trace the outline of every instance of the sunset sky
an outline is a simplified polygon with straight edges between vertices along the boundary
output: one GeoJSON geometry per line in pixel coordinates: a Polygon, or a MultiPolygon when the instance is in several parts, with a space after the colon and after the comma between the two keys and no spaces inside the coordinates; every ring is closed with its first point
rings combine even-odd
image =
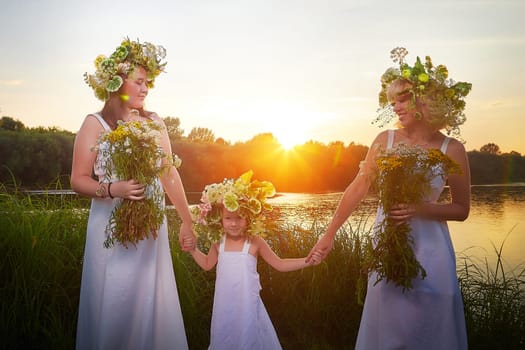
{"type": "Polygon", "coordinates": [[[210,128],[215,135],[232,142],[245,141],[260,133],[272,132],[283,145],[298,144],[311,140],[327,143],[332,141],[353,142],[368,145],[380,129],[371,123],[376,111],[380,75],[394,63],[390,59],[390,50],[399,45],[409,50],[407,60],[411,65],[417,56],[430,55],[435,64],[446,64],[452,79],[473,83],[473,89],[467,100],[467,121],[461,129],[467,150],[477,149],[489,142],[496,143],[503,152],[517,151],[525,155],[525,27],[523,20],[525,0],[398,0],[181,0],[151,1],[0,0],[0,116],[9,116],[21,121],[27,126],[55,126],[76,133],[86,114],[99,110],[103,106],[83,80],[83,72],[94,72],[93,61],[98,54],[110,55],[124,37],[163,45],[167,51],[167,72],[159,77],[147,100],[147,109],[156,111],[161,117],[179,117],[186,136],[193,127],[210,128]]]}

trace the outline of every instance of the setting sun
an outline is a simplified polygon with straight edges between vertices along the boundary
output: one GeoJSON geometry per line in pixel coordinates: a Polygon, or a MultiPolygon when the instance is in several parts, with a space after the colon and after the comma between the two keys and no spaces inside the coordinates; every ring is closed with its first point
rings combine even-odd
{"type": "Polygon", "coordinates": [[[291,128],[288,130],[284,130],[284,128],[272,133],[281,145],[285,150],[290,150],[297,146],[305,143],[308,139],[307,135],[299,130],[295,130],[291,128]]]}
{"type": "Polygon", "coordinates": [[[271,132],[285,150],[289,150],[296,146],[301,145],[314,138],[313,134],[319,124],[324,121],[323,116],[316,112],[305,108],[302,106],[286,102],[282,102],[267,107],[264,112],[264,116],[266,123],[266,129],[271,132]]]}

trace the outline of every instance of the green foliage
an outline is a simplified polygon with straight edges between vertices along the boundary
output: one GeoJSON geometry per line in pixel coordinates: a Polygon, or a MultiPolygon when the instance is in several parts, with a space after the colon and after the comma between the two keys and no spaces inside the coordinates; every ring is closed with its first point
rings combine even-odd
{"type": "MultiPolygon", "coordinates": [[[[71,195],[29,195],[2,186],[0,192],[0,257],[0,301],[0,329],[3,349],[74,349],[84,244],[89,202],[71,195]]],[[[325,261],[319,265],[298,271],[283,273],[275,271],[261,260],[258,267],[263,288],[261,294],[284,349],[353,349],[359,326],[362,309],[356,298],[357,284],[363,270],[363,239],[368,235],[366,219],[361,224],[344,226],[338,233],[333,249],[325,261]]],[[[459,279],[464,301],[470,349],[522,349],[525,342],[525,301],[524,270],[504,271],[500,260],[494,269],[466,258],[458,268],[459,279]]],[[[190,349],[208,349],[214,288],[215,271],[204,272],[192,259],[190,255],[181,251],[178,244],[177,236],[181,222],[175,211],[168,211],[169,236],[179,296],[190,349]]],[[[283,225],[268,239],[271,247],[280,257],[304,257],[324,231],[326,225],[314,224],[307,229],[283,225]]],[[[502,251],[501,246],[497,253],[501,259],[502,251]]]]}
{"type": "Polygon", "coordinates": [[[123,83],[123,76],[127,77],[135,72],[138,67],[143,67],[147,72],[147,86],[153,89],[155,79],[165,68],[167,62],[162,62],[166,56],[166,50],[161,46],[157,46],[147,42],[142,43],[137,40],[135,41],[125,38],[121,43],[109,57],[102,55],[97,56],[94,62],[95,72],[92,74],[84,73],[84,81],[93,89],[96,97],[102,101],[108,100],[111,92],[118,91],[123,83]]]}
{"type": "Polygon", "coordinates": [[[494,154],[499,154],[501,153],[498,145],[497,145],[493,143],[489,143],[484,145],[480,148],[480,152],[494,154]]]}
{"type": "Polygon", "coordinates": [[[167,117],[163,119],[169,136],[172,144],[176,141],[180,141],[183,137],[184,131],[181,127],[181,123],[179,118],[177,117],[167,117]]]}
{"type": "MultiPolygon", "coordinates": [[[[252,168],[256,177],[270,180],[280,192],[309,192],[313,193],[343,191],[358,173],[360,160],[363,160],[368,150],[367,146],[351,143],[346,145],[339,141],[328,144],[310,141],[286,152],[272,134],[260,134],[245,142],[230,144],[226,142],[194,143],[181,137],[181,133],[170,134],[173,150],[182,160],[182,165],[179,170],[186,190],[190,192],[201,192],[207,184],[221,181],[225,178],[234,178],[252,168]]],[[[13,180],[24,188],[39,189],[49,183],[60,179],[64,187],[69,187],[68,181],[71,169],[74,134],[54,128],[33,128],[20,131],[0,130],[0,182],[9,182],[13,180]]],[[[468,155],[471,168],[472,184],[496,184],[508,182],[525,182],[525,157],[516,152],[504,153],[496,155],[472,150],[468,155]]],[[[177,119],[167,122],[175,130],[179,130],[180,124],[177,119]]]]}
{"type": "Polygon", "coordinates": [[[112,181],[134,179],[145,186],[145,200],[137,201],[120,198],[111,213],[110,219],[106,229],[108,236],[104,244],[107,247],[111,247],[117,242],[122,244],[127,248],[130,243],[134,245],[151,234],[156,238],[156,232],[162,223],[165,213],[164,204],[164,194],[157,179],[171,164],[169,159],[167,163],[164,162],[167,157],[160,146],[160,140],[162,127],[159,123],[135,121],[123,122],[119,121],[116,129],[102,134],[98,140],[95,149],[98,153],[97,166],[101,166],[105,171],[103,175],[103,181],[108,183],[112,181]]]}
{"type": "Polygon", "coordinates": [[[212,130],[211,130],[207,128],[197,127],[193,127],[187,137],[188,141],[194,143],[213,143],[215,140],[215,136],[212,130]]]}
{"type": "MultiPolygon", "coordinates": [[[[74,134],[68,132],[57,130],[51,130],[27,129],[19,132],[0,130],[0,157],[2,168],[0,168],[0,182],[7,182],[12,180],[12,174],[20,186],[26,187],[41,188],[49,183],[62,178],[63,175],[70,174],[74,134]]],[[[67,185],[64,180],[63,185],[67,185]]]]}
{"type": "Polygon", "coordinates": [[[16,131],[20,131],[25,129],[25,125],[20,121],[7,116],[3,116],[0,120],[0,129],[5,130],[16,131]]]}
{"type": "Polygon", "coordinates": [[[472,184],[498,184],[518,182],[525,182],[525,157],[516,153],[495,154],[486,152],[473,151],[469,153],[469,159],[471,171],[471,176],[472,184]]]}
{"type": "Polygon", "coordinates": [[[2,210],[0,217],[0,253],[2,257],[0,265],[0,326],[3,349],[72,349],[74,346],[84,237],[86,228],[86,211],[82,202],[68,196],[39,196],[25,195],[17,191],[13,194],[7,194],[7,189],[2,186],[0,197],[0,206],[2,210]]]}
{"type": "Polygon", "coordinates": [[[388,91],[390,85],[397,81],[408,82],[408,87],[399,94],[410,93],[413,107],[418,99],[424,98],[426,103],[432,112],[427,116],[432,124],[446,128],[447,133],[459,138],[460,134],[459,126],[465,122],[464,110],[466,105],[464,99],[470,92],[473,84],[466,82],[458,82],[448,77],[448,68],[443,65],[434,65],[430,57],[426,55],[424,64],[418,56],[412,67],[404,60],[409,51],[402,47],[396,47],[391,52],[392,61],[399,63],[399,67],[389,67],[381,77],[381,90],[379,94],[379,113],[374,122],[384,126],[396,117],[389,100],[388,91]]]}
{"type": "MultiPolygon", "coordinates": [[[[444,179],[449,174],[461,172],[459,165],[438,149],[426,149],[402,144],[398,144],[392,148],[380,151],[376,161],[377,169],[374,179],[374,187],[378,190],[379,201],[384,213],[388,213],[399,203],[412,205],[421,203],[428,195],[431,189],[430,182],[433,177],[440,177],[444,179]]],[[[417,259],[413,251],[413,239],[411,235],[411,228],[408,222],[399,223],[391,220],[386,215],[377,227],[378,234],[367,241],[365,252],[365,270],[377,272],[375,284],[384,279],[400,287],[405,291],[411,289],[413,279],[420,276],[423,280],[426,276],[426,271],[417,259]]]]}
{"type": "Polygon", "coordinates": [[[469,344],[473,349],[523,349],[525,345],[525,268],[523,264],[507,272],[504,267],[502,254],[504,241],[499,248],[493,247],[497,259],[495,268],[488,266],[486,262],[475,262],[470,256],[462,257],[458,270],[459,281],[462,291],[468,332],[469,344]]]}
{"type": "MultiPolygon", "coordinates": [[[[353,349],[357,335],[363,307],[356,302],[358,276],[362,275],[362,237],[364,233],[348,225],[341,228],[334,243],[334,247],[327,259],[319,265],[298,271],[283,273],[274,270],[263,261],[259,261],[258,266],[262,286],[261,295],[284,349],[353,349]]],[[[296,225],[283,225],[267,239],[269,244],[278,255],[284,258],[294,258],[306,256],[324,230],[324,226],[314,223],[308,230],[296,225]]]]}

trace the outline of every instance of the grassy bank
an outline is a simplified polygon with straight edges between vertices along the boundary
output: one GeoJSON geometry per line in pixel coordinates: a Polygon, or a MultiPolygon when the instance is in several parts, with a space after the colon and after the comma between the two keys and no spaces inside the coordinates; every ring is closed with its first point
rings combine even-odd
{"type": "MultiPolygon", "coordinates": [[[[34,197],[0,187],[0,301],[0,313],[1,347],[7,349],[21,348],[34,349],[74,349],[74,344],[88,201],[70,196],[42,196],[34,197]]],[[[345,226],[339,234],[333,251],[322,265],[296,272],[278,273],[260,261],[262,297],[285,349],[352,349],[358,331],[361,309],[357,303],[355,293],[361,258],[361,236],[367,234],[358,227],[345,226]]],[[[525,347],[525,273],[523,268],[505,272],[500,259],[495,267],[467,258],[458,259],[458,274],[464,299],[470,349],[518,349],[525,347]]],[[[181,252],[174,237],[178,229],[178,219],[174,213],[169,213],[170,235],[173,261],[190,349],[207,349],[215,273],[201,271],[188,254],[181,252]]],[[[282,228],[269,241],[280,257],[304,257],[324,228],[316,226],[307,231],[291,226],[282,228]]],[[[495,250],[501,259],[502,250],[495,250]]]]}

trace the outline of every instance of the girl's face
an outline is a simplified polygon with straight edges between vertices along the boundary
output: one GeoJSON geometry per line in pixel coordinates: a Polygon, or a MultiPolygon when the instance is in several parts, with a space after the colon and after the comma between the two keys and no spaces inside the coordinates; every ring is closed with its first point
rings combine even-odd
{"type": "Polygon", "coordinates": [[[120,92],[120,96],[123,101],[127,102],[128,107],[134,109],[140,109],[144,107],[144,101],[148,93],[147,80],[147,71],[143,67],[139,66],[125,79],[120,92]]]}
{"type": "Polygon", "coordinates": [[[247,220],[239,215],[238,211],[232,212],[228,211],[224,206],[222,209],[222,225],[225,233],[231,236],[238,237],[242,236],[245,232],[247,227],[247,220]]]}

